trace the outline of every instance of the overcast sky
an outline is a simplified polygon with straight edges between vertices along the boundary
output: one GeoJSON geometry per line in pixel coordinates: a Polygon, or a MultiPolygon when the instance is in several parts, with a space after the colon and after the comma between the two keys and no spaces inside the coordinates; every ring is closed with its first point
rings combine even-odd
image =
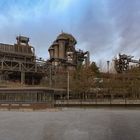
{"type": "Polygon", "coordinates": [[[102,59],[105,63],[106,60],[112,60],[119,52],[134,55],[138,58],[140,58],[140,0],[0,0],[0,42],[13,44],[17,35],[24,35],[30,37],[30,42],[36,49],[36,55],[43,58],[48,59],[48,48],[62,30],[65,32],[73,34],[77,40],[78,43],[77,46],[78,49],[89,50],[91,54],[91,59],[99,63],[102,59]]]}

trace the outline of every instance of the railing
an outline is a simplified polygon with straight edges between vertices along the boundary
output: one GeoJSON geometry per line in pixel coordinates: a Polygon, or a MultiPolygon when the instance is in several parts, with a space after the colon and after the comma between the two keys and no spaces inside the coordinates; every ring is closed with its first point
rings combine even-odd
{"type": "Polygon", "coordinates": [[[125,106],[134,105],[134,106],[136,105],[140,105],[140,99],[92,99],[84,100],[86,99],[82,100],[84,99],[74,100],[75,99],[71,100],[56,100],[54,105],[57,106],[61,107],[64,106],[99,106],[97,105],[101,106],[99,105],[104,106],[114,106],[112,105],[116,106],[120,106],[125,105],[125,106]]]}

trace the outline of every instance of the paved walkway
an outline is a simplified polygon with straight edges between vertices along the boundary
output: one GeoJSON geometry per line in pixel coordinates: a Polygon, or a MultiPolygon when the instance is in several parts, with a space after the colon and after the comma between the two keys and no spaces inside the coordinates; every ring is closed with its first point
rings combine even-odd
{"type": "Polygon", "coordinates": [[[138,109],[101,109],[74,109],[70,108],[70,109],[65,108],[61,110],[52,110],[33,112],[23,112],[9,111],[11,112],[5,111],[0,111],[0,140],[140,140],[140,110],[138,109]]]}

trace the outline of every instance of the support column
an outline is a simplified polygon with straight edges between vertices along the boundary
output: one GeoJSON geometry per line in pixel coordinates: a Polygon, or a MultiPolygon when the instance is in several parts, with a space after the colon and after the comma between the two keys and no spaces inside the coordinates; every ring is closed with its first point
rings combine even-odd
{"type": "Polygon", "coordinates": [[[32,85],[35,85],[35,80],[33,76],[32,77],[32,85]]]}
{"type": "Polygon", "coordinates": [[[21,84],[24,84],[25,82],[25,72],[21,72],[21,84]]]}

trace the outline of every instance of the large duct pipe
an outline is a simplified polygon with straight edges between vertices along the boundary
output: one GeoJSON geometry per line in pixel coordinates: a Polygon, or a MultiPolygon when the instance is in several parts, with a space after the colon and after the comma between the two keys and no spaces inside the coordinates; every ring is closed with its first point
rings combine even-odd
{"type": "Polygon", "coordinates": [[[59,58],[64,59],[65,59],[65,52],[66,54],[65,49],[65,42],[63,41],[59,41],[59,58]]]}
{"type": "Polygon", "coordinates": [[[51,48],[49,50],[50,55],[50,59],[54,58],[54,50],[55,49],[51,48]]]}
{"type": "Polygon", "coordinates": [[[55,45],[54,48],[54,58],[59,58],[59,46],[55,45]]]}

